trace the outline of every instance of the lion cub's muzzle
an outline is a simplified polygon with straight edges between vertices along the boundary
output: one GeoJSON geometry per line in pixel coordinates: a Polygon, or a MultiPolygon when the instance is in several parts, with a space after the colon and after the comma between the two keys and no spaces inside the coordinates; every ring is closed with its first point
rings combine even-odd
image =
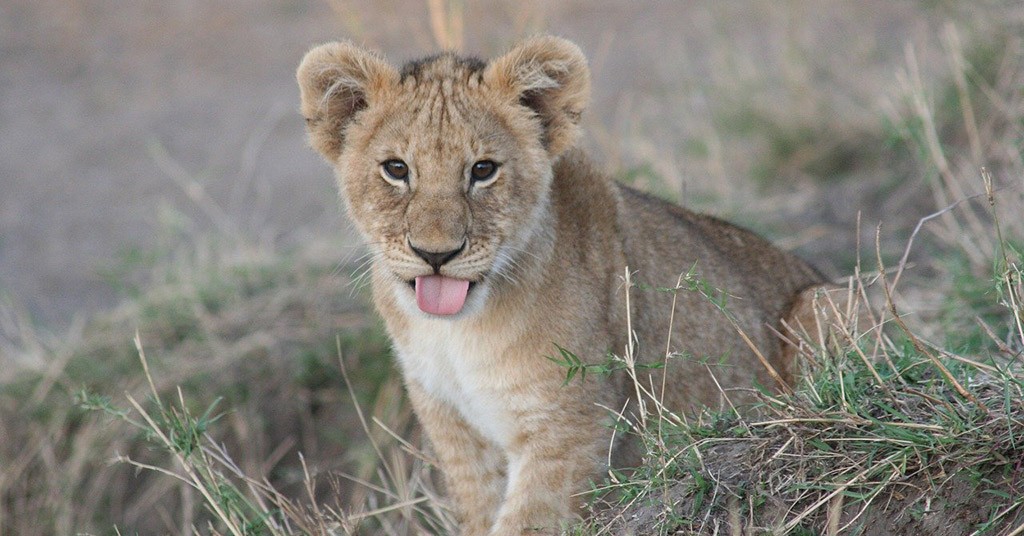
{"type": "Polygon", "coordinates": [[[462,253],[468,247],[465,238],[458,248],[441,251],[432,251],[428,249],[417,247],[410,239],[407,244],[413,252],[433,268],[434,274],[416,277],[413,283],[417,304],[421,311],[429,314],[447,316],[459,313],[464,306],[472,285],[471,281],[440,275],[441,267],[462,253]]]}
{"type": "Polygon", "coordinates": [[[416,277],[413,284],[419,309],[427,314],[447,316],[459,313],[465,305],[471,285],[469,280],[442,274],[442,267],[469,249],[467,234],[469,223],[469,209],[466,199],[461,193],[439,190],[421,190],[411,200],[406,213],[408,225],[407,244],[411,251],[431,267],[434,273],[416,277]]]}

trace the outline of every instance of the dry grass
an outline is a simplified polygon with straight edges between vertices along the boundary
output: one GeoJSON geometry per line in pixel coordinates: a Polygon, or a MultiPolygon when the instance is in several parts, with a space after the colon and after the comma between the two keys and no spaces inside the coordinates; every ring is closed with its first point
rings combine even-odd
{"type": "MultiPolygon", "coordinates": [[[[577,529],[579,534],[742,534],[767,532],[773,534],[1010,534],[1024,526],[1024,511],[1016,475],[1024,452],[1024,371],[1019,360],[1024,340],[1016,335],[1008,345],[1001,337],[990,340],[991,353],[983,357],[952,354],[923,341],[896,318],[897,306],[887,297],[881,313],[872,312],[861,298],[868,293],[860,277],[849,288],[853,301],[822,295],[819,304],[823,323],[789,334],[802,345],[805,368],[801,383],[792,394],[778,395],[759,392],[760,403],[751,414],[706,412],[691,419],[680,419],[658,405],[657,397],[647,396],[657,420],[623,419],[636,424],[627,432],[639,437],[649,449],[646,463],[632,474],[612,473],[605,484],[595,489],[594,519],[577,529]]],[[[1007,309],[1006,328],[1016,323],[1023,311],[1007,309]]],[[[875,277],[876,284],[889,285],[884,277],[875,277]]]]}
{"type": "MultiPolygon", "coordinates": [[[[315,483],[317,502],[327,505],[349,500],[344,509],[364,504],[373,493],[329,475],[340,471],[359,479],[374,479],[377,457],[355,447],[366,442],[362,428],[356,421],[337,365],[339,344],[347,366],[360,372],[353,387],[374,416],[400,434],[408,434],[411,415],[402,398],[400,384],[393,378],[386,340],[368,313],[365,302],[336,271],[298,259],[236,259],[201,262],[193,258],[195,272],[178,271],[179,278],[156,285],[118,310],[94,319],[83,330],[82,339],[58,354],[47,369],[23,371],[0,386],[0,453],[5,465],[0,480],[0,532],[19,534],[109,533],[115,524],[125,533],[184,533],[213,519],[192,487],[183,481],[116,463],[127,459],[178,474],[185,468],[175,452],[154,448],[155,427],[136,427],[81,406],[119,408],[115,413],[143,422],[136,408],[128,407],[125,399],[133,399],[164,422],[171,422],[166,406],[149,407],[146,400],[176,400],[181,414],[201,415],[208,406],[214,408],[207,446],[224,461],[229,450],[234,461],[222,468],[234,479],[241,473],[270,482],[294,498],[315,483]],[[130,334],[137,332],[149,355],[149,368],[144,375],[130,334]],[[312,481],[306,481],[299,453],[305,458],[312,481]]],[[[375,436],[385,450],[395,442],[378,431],[375,436]]]]}

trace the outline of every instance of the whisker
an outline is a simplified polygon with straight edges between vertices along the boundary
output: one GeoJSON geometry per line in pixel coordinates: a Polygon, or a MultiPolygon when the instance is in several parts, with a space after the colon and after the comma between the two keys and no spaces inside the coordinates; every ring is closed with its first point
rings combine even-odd
{"type": "Polygon", "coordinates": [[[349,283],[350,289],[350,297],[354,297],[358,291],[365,287],[369,280],[368,276],[372,270],[374,261],[383,257],[383,254],[375,251],[362,257],[369,257],[354,269],[351,274],[349,283]]]}
{"type": "Polygon", "coordinates": [[[502,248],[526,255],[530,256],[539,261],[543,260],[540,256],[533,252],[523,248],[514,246],[509,244],[504,244],[502,248]]]}

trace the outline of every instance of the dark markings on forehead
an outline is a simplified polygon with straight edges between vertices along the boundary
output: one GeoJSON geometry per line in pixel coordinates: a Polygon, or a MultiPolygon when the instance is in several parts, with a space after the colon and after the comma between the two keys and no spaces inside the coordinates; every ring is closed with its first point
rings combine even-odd
{"type": "Polygon", "coordinates": [[[446,78],[460,75],[464,76],[478,73],[486,67],[486,63],[479,58],[462,56],[449,52],[445,52],[409,62],[404,65],[401,70],[401,78],[403,82],[409,77],[416,79],[446,78]]]}

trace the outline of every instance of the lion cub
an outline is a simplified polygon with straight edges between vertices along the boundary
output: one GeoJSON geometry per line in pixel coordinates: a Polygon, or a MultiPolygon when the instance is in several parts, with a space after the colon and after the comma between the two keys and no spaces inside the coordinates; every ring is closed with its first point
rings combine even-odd
{"type": "Polygon", "coordinates": [[[546,356],[558,355],[556,344],[588,363],[605,363],[610,352],[622,356],[628,344],[627,319],[634,333],[633,350],[638,360],[662,363],[671,331],[671,351],[680,353],[662,369],[642,368],[641,383],[667,386],[663,402],[674,411],[720,404],[724,393],[735,403],[755,382],[775,388],[790,372],[779,340],[773,333],[804,291],[823,281],[815,270],[752,233],[619,185],[593,167],[578,147],[579,122],[589,97],[589,69],[578,46],[557,37],[537,37],[521,42],[504,55],[487,62],[445,53],[396,68],[378,55],[347,42],[323,44],[309,51],[296,72],[311,145],[332,164],[349,214],[373,251],[373,299],[388,328],[415,411],[433,445],[465,535],[508,535],[554,533],[577,513],[581,499],[573,496],[600,475],[610,444],[615,444],[614,463],[634,464],[636,450],[612,435],[608,408],[636,416],[638,391],[624,373],[586,375],[563,385],[567,370],[546,356]],[[681,274],[692,270],[704,283],[727,292],[726,312],[699,293],[630,289],[622,283],[627,269],[633,281],[652,287],[676,287],[681,274]],[[737,334],[737,324],[761,352],[772,371],[737,334]]]}

